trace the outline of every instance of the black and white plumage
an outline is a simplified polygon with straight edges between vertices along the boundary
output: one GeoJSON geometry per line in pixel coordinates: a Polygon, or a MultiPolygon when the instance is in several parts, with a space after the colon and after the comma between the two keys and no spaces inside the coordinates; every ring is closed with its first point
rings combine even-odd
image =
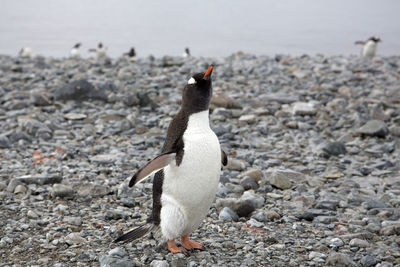
{"type": "Polygon", "coordinates": [[[87,50],[90,52],[96,52],[97,54],[97,58],[99,59],[103,59],[107,58],[107,53],[106,55],[107,48],[103,46],[102,42],[100,42],[97,47],[97,49],[94,49],[94,48],[87,50]]]}
{"type": "Polygon", "coordinates": [[[77,43],[77,45],[76,43],[70,51],[70,56],[74,58],[78,58],[80,57],[80,53],[79,49],[81,45],[81,43],[77,43]]]}
{"type": "Polygon", "coordinates": [[[190,51],[188,47],[187,46],[184,50],[184,52],[182,56],[186,58],[191,56],[190,51]]]}
{"type": "Polygon", "coordinates": [[[375,56],[378,42],[381,42],[380,38],[372,37],[371,37],[366,41],[356,41],[355,44],[359,45],[363,45],[362,54],[363,57],[368,58],[372,58],[375,56]]]}
{"type": "Polygon", "coordinates": [[[129,60],[130,61],[134,62],[135,60],[136,62],[136,52],[134,48],[135,47],[131,47],[129,51],[130,52],[124,53],[124,57],[125,55],[129,60]]]}
{"type": "Polygon", "coordinates": [[[20,49],[19,54],[20,57],[24,57],[26,58],[31,57],[32,53],[32,49],[29,47],[24,47],[20,49]]]}
{"type": "Polygon", "coordinates": [[[188,235],[198,227],[206,215],[215,197],[220,176],[221,164],[227,165],[227,155],[222,151],[217,137],[210,127],[209,122],[209,105],[212,94],[211,74],[213,69],[211,66],[205,73],[199,73],[190,78],[183,92],[181,108],[170,123],[161,154],[138,170],[131,180],[128,186],[132,186],[155,172],[153,183],[153,209],[147,223],[119,237],[115,242],[132,240],[143,236],[147,233],[157,228],[161,228],[161,233],[166,240],[170,251],[174,253],[182,251],[173,243],[176,238],[181,237],[181,243],[186,249],[201,248],[200,244],[189,239],[188,235]]]}

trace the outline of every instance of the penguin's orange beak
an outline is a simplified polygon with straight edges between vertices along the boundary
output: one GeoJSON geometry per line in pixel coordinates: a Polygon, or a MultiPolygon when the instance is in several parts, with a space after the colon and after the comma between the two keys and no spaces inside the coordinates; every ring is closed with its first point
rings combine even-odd
{"type": "Polygon", "coordinates": [[[213,67],[211,65],[204,74],[203,78],[205,78],[211,75],[212,71],[213,71],[213,67]]]}

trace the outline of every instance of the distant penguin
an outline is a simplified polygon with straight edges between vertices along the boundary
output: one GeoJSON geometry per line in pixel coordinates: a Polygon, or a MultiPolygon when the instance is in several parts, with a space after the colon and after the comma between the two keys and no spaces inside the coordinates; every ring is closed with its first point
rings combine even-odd
{"type": "Polygon", "coordinates": [[[81,45],[81,43],[77,43],[77,45],[76,43],[70,51],[70,56],[74,58],[78,58],[80,57],[80,53],[79,49],[81,45]]]}
{"type": "Polygon", "coordinates": [[[186,58],[191,56],[190,51],[188,47],[186,47],[182,56],[186,58]]]}
{"type": "Polygon", "coordinates": [[[181,108],[170,123],[165,141],[160,155],[155,158],[142,167],[134,174],[129,183],[130,187],[155,173],[153,184],[153,208],[152,213],[145,224],[126,233],[118,238],[113,242],[130,241],[139,238],[152,231],[160,228],[163,236],[167,242],[169,251],[173,253],[183,252],[175,243],[175,239],[180,237],[181,245],[187,250],[203,248],[201,244],[189,239],[189,234],[197,229],[207,214],[217,191],[221,168],[221,164],[227,165],[227,156],[221,149],[217,136],[210,127],[209,118],[209,106],[212,94],[212,87],[211,74],[214,67],[210,66],[205,73],[199,73],[192,76],[188,81],[183,91],[181,108]]]}
{"type": "Polygon", "coordinates": [[[366,41],[356,41],[355,44],[359,45],[363,45],[362,54],[363,57],[368,58],[372,58],[375,56],[378,42],[381,42],[380,38],[372,37],[371,37],[366,41]]]}
{"type": "Polygon", "coordinates": [[[129,51],[129,52],[123,54],[128,57],[129,60],[133,62],[136,61],[136,53],[134,47],[132,47],[129,51]]]}
{"type": "Polygon", "coordinates": [[[31,57],[32,53],[32,49],[29,47],[23,47],[19,52],[19,56],[22,57],[31,57]]]}
{"type": "Polygon", "coordinates": [[[98,45],[97,49],[89,49],[89,52],[96,52],[97,54],[97,58],[99,59],[103,59],[107,58],[107,56],[106,52],[107,48],[104,47],[101,41],[98,45]]]}

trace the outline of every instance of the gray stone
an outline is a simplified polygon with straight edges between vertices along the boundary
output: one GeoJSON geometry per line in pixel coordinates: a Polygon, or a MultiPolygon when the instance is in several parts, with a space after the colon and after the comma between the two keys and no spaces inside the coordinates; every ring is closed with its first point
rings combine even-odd
{"type": "Polygon", "coordinates": [[[126,251],[122,248],[121,247],[117,247],[115,248],[110,250],[108,253],[109,256],[120,257],[124,257],[128,255],[126,251]]]}
{"type": "Polygon", "coordinates": [[[266,210],[266,215],[269,220],[272,221],[280,219],[281,217],[276,211],[272,210],[268,210],[267,212],[266,210]]]}
{"type": "Polygon", "coordinates": [[[351,247],[355,247],[364,248],[369,246],[369,245],[368,241],[362,239],[356,238],[355,238],[351,240],[349,244],[351,247]]]}
{"type": "Polygon", "coordinates": [[[246,165],[244,161],[232,158],[229,158],[228,163],[226,167],[230,170],[234,170],[241,171],[245,169],[246,165]]]}
{"type": "Polygon", "coordinates": [[[30,210],[27,212],[27,217],[31,219],[37,219],[39,217],[38,214],[37,215],[34,211],[30,210]]]}
{"type": "Polygon", "coordinates": [[[11,147],[11,143],[7,136],[3,135],[0,135],[0,148],[9,148],[11,147]]]}
{"type": "Polygon", "coordinates": [[[19,180],[14,178],[13,179],[12,178],[8,184],[7,189],[7,191],[12,193],[14,192],[16,187],[21,184],[23,183],[19,180]]]}
{"type": "Polygon", "coordinates": [[[258,182],[262,179],[264,175],[262,171],[259,169],[251,169],[246,171],[241,174],[242,177],[251,177],[254,181],[258,182]]]}
{"type": "Polygon", "coordinates": [[[72,197],[75,193],[71,186],[60,184],[54,184],[52,190],[52,196],[55,197],[72,197]]]}
{"type": "Polygon", "coordinates": [[[297,102],[293,104],[293,114],[296,115],[314,115],[317,113],[317,109],[313,103],[309,102],[297,102]]]}
{"type": "Polygon", "coordinates": [[[324,259],[328,256],[326,254],[314,251],[312,251],[309,253],[309,257],[307,257],[311,260],[316,259],[314,258],[319,258],[324,259]]]}
{"type": "Polygon", "coordinates": [[[270,220],[266,213],[267,212],[261,211],[257,211],[259,212],[254,212],[254,213],[251,217],[260,222],[268,222],[270,220]]]}
{"type": "Polygon", "coordinates": [[[163,260],[154,260],[150,263],[150,267],[169,267],[169,265],[167,261],[163,260]]]}
{"type": "Polygon", "coordinates": [[[362,206],[366,209],[368,210],[377,208],[380,209],[387,208],[389,207],[385,204],[379,201],[375,200],[371,200],[373,199],[369,200],[365,202],[363,202],[362,206]]]}
{"type": "Polygon", "coordinates": [[[339,205],[339,201],[329,200],[324,200],[317,202],[317,203],[315,207],[317,209],[321,209],[336,210],[339,205]]]}
{"type": "Polygon", "coordinates": [[[239,220],[239,216],[233,210],[228,207],[224,207],[220,212],[219,215],[219,219],[223,221],[237,221],[239,220]]]}
{"type": "Polygon", "coordinates": [[[329,246],[332,247],[341,247],[345,244],[344,243],[341,239],[336,237],[337,238],[333,238],[329,240],[329,246]]]}
{"type": "Polygon", "coordinates": [[[14,190],[14,194],[18,194],[21,193],[23,194],[27,192],[27,187],[24,185],[20,184],[16,186],[14,190]]]}
{"type": "Polygon", "coordinates": [[[96,87],[84,79],[74,81],[64,86],[54,90],[51,90],[50,92],[56,100],[64,100],[62,101],[70,100],[81,101],[94,100],[98,100],[107,101],[107,96],[106,92],[98,87],[96,87]]]}
{"type": "Polygon", "coordinates": [[[252,189],[255,190],[259,188],[259,186],[257,182],[251,177],[249,176],[244,176],[240,181],[240,185],[245,189],[243,190],[248,190],[252,189]]]}
{"type": "Polygon", "coordinates": [[[374,266],[382,261],[380,261],[380,260],[375,257],[377,256],[367,255],[363,257],[362,257],[360,261],[361,265],[364,267],[370,267],[374,266]]]}
{"type": "Polygon", "coordinates": [[[258,221],[253,218],[252,218],[246,222],[248,223],[248,224],[253,227],[260,228],[264,227],[264,224],[258,221]]]}
{"type": "Polygon", "coordinates": [[[356,131],[356,133],[367,136],[385,137],[388,133],[389,131],[387,126],[385,123],[385,122],[378,120],[370,120],[364,125],[356,131]]]}
{"type": "Polygon", "coordinates": [[[61,183],[63,177],[58,174],[49,174],[43,173],[45,174],[26,175],[17,177],[16,179],[21,182],[28,184],[36,184],[41,185],[50,184],[61,183]]]}
{"type": "Polygon", "coordinates": [[[346,149],[344,144],[342,142],[338,142],[339,141],[335,142],[330,142],[325,145],[322,149],[322,150],[330,155],[337,156],[341,154],[345,154],[346,153],[346,149]]]}
{"type": "Polygon", "coordinates": [[[277,188],[285,190],[286,189],[290,189],[293,185],[291,179],[294,178],[298,179],[296,178],[304,177],[304,175],[300,173],[291,170],[277,169],[271,169],[266,172],[266,178],[269,183],[277,188]]]}
{"type": "Polygon", "coordinates": [[[133,267],[134,265],[135,264],[131,261],[127,259],[101,254],[99,258],[99,261],[100,267],[133,267]]]}
{"type": "Polygon", "coordinates": [[[80,217],[76,217],[66,216],[68,217],[64,217],[63,221],[69,224],[73,225],[78,226],[82,225],[82,219],[80,217]]]}
{"type": "Polygon", "coordinates": [[[44,92],[32,92],[31,95],[31,102],[36,106],[48,106],[52,104],[52,103],[48,95],[44,92]]]}
{"type": "Polygon", "coordinates": [[[76,191],[77,189],[77,194],[82,197],[90,196],[93,197],[102,197],[106,195],[110,192],[110,188],[109,187],[104,185],[93,184],[89,183],[91,184],[81,184],[77,186],[76,191]]]}
{"type": "Polygon", "coordinates": [[[70,245],[74,244],[78,244],[85,243],[86,241],[85,239],[81,237],[78,233],[72,233],[68,234],[65,238],[66,243],[68,243],[70,245]]]}
{"type": "Polygon", "coordinates": [[[71,113],[64,114],[64,118],[68,119],[69,120],[82,120],[87,118],[87,115],[85,114],[79,113],[75,113],[71,112],[71,113]]]}
{"type": "Polygon", "coordinates": [[[330,266],[339,266],[352,267],[356,267],[357,265],[355,262],[350,259],[347,255],[343,253],[331,252],[326,260],[326,264],[330,266]]]}

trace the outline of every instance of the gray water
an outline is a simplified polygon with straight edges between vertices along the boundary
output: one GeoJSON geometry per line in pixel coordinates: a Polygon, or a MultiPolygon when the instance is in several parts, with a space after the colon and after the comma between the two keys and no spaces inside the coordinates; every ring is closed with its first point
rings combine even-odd
{"type": "Polygon", "coordinates": [[[83,42],[82,54],[88,57],[87,49],[95,47],[100,40],[108,47],[108,53],[114,57],[128,51],[131,46],[135,47],[139,56],[156,55],[181,55],[185,46],[190,47],[192,54],[199,56],[226,56],[238,50],[250,53],[272,55],[279,53],[295,55],[323,53],[328,55],[337,54],[359,54],[361,48],[354,45],[354,40],[362,40],[374,35],[379,36],[383,41],[378,48],[378,55],[400,55],[400,1],[396,0],[306,0],[259,0],[249,1],[219,0],[199,1],[157,0],[153,1],[111,0],[107,1],[85,0],[54,1],[50,0],[0,0],[0,54],[16,55],[19,49],[24,46],[30,46],[35,54],[59,57],[67,56],[71,47],[77,42],[83,42]]]}

